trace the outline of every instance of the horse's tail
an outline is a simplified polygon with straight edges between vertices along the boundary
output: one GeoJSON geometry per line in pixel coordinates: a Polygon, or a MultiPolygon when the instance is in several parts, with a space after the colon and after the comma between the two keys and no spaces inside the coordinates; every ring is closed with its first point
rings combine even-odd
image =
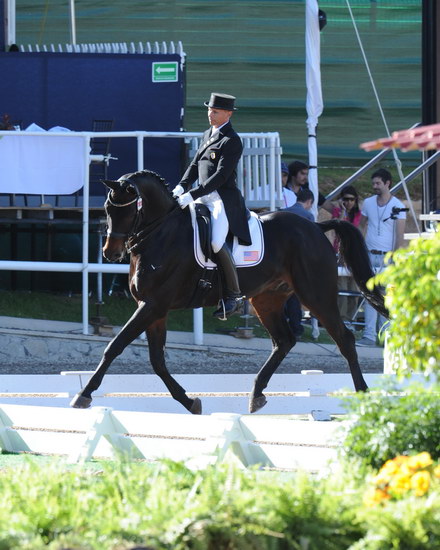
{"type": "Polygon", "coordinates": [[[361,293],[374,308],[382,315],[388,318],[389,314],[385,306],[383,293],[381,292],[380,287],[376,286],[371,291],[367,288],[366,283],[374,274],[369,257],[367,248],[362,234],[357,227],[346,221],[334,219],[316,224],[321,228],[324,233],[330,230],[334,230],[340,240],[340,252],[347,267],[352,274],[357,285],[361,293]]]}

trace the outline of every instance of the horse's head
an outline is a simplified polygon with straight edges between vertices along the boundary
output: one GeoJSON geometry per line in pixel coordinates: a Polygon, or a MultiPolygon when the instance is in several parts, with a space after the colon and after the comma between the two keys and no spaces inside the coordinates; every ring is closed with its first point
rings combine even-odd
{"type": "Polygon", "coordinates": [[[104,183],[110,189],[104,206],[107,218],[107,238],[103,248],[103,254],[106,259],[113,262],[122,260],[125,255],[125,244],[130,235],[134,232],[136,223],[142,204],[142,199],[137,188],[127,179],[123,177],[117,181],[105,180],[104,183]]]}
{"type": "Polygon", "coordinates": [[[113,262],[122,260],[125,256],[127,240],[133,237],[148,224],[164,217],[175,204],[173,199],[163,179],[152,171],[142,171],[124,175],[116,181],[108,180],[102,182],[110,189],[104,206],[107,217],[107,238],[103,248],[103,254],[106,259],[113,262]]]}

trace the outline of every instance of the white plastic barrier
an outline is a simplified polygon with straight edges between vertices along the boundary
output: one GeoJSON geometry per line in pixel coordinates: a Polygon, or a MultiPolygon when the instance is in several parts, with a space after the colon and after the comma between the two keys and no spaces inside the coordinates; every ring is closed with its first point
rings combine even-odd
{"type": "Polygon", "coordinates": [[[11,405],[0,405],[0,444],[2,449],[9,452],[27,452],[66,455],[69,462],[83,462],[94,458],[113,458],[124,455],[131,459],[156,460],[162,458],[184,461],[191,467],[195,468],[217,463],[233,457],[246,467],[256,465],[287,469],[303,469],[311,471],[319,471],[336,458],[335,436],[342,423],[337,421],[321,423],[289,417],[283,418],[266,416],[254,417],[223,413],[204,416],[177,414],[143,413],[113,410],[109,408],[94,408],[87,410],[11,405]]]}
{"type": "MultiPolygon", "coordinates": [[[[191,468],[204,467],[233,457],[246,467],[258,464],[267,467],[321,471],[334,463],[337,456],[338,431],[344,420],[331,420],[330,413],[344,412],[335,391],[349,386],[349,375],[275,375],[266,394],[270,399],[264,414],[249,415],[233,413],[230,398],[239,398],[239,406],[244,409],[248,396],[243,386],[250,390],[251,376],[229,375],[185,375],[176,377],[195,394],[206,392],[206,387],[217,390],[215,396],[202,395],[204,404],[213,402],[221,412],[201,415],[182,414],[182,407],[164,393],[159,378],[151,376],[127,375],[110,375],[106,377],[96,401],[100,403],[160,408],[158,404],[167,402],[178,408],[179,413],[161,412],[140,412],[96,406],[86,410],[68,408],[68,400],[84,383],[89,374],[78,373],[71,376],[9,375],[0,377],[0,446],[2,450],[13,452],[47,453],[66,456],[70,462],[82,462],[95,457],[111,458],[122,454],[132,459],[156,460],[162,458],[185,461],[191,468]],[[53,406],[22,405],[35,402],[49,403],[53,406]],[[237,395],[241,390],[243,395],[225,396],[232,389],[237,395]],[[150,394],[148,398],[142,393],[147,384],[150,394]],[[278,399],[279,403],[271,409],[270,403],[278,399]],[[311,414],[298,416],[299,412],[306,412],[311,414]],[[105,393],[110,390],[118,394],[105,393]]],[[[386,375],[366,375],[367,382],[372,386],[386,375]]]]}

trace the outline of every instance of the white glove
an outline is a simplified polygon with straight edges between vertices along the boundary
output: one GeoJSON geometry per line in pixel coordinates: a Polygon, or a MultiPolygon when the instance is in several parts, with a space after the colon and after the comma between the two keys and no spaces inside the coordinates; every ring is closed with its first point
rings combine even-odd
{"type": "Polygon", "coordinates": [[[184,193],[184,188],[182,187],[183,186],[179,184],[173,189],[172,194],[172,195],[175,199],[176,198],[180,196],[184,193]]]}
{"type": "Polygon", "coordinates": [[[194,200],[190,192],[186,192],[177,199],[179,204],[182,209],[186,208],[188,205],[194,202],[194,200]]]}

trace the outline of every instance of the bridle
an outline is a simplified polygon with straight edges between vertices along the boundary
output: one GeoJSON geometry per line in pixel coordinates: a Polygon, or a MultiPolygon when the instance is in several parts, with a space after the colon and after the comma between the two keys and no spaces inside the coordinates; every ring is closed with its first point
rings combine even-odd
{"type": "Polygon", "coordinates": [[[175,214],[179,214],[181,211],[177,206],[177,202],[170,211],[154,219],[149,223],[140,231],[136,232],[141,219],[141,214],[143,206],[143,199],[136,184],[127,179],[117,181],[132,186],[136,193],[135,198],[125,203],[114,203],[110,197],[112,190],[108,193],[106,203],[117,208],[122,208],[131,206],[137,202],[136,212],[131,229],[126,233],[120,233],[107,230],[107,237],[119,238],[125,240],[126,249],[128,253],[137,252],[140,246],[152,236],[157,228],[161,225],[165,217],[175,214]]]}
{"type": "Polygon", "coordinates": [[[121,233],[107,230],[107,237],[118,238],[126,240],[131,236],[135,234],[135,230],[139,221],[140,215],[142,209],[143,203],[142,198],[139,193],[137,186],[128,180],[124,180],[120,183],[126,183],[131,185],[134,189],[136,193],[135,198],[125,203],[116,203],[111,200],[111,196],[112,190],[109,191],[107,198],[107,202],[112,206],[118,208],[124,208],[132,205],[137,203],[136,214],[133,221],[132,228],[126,233],[121,233]]]}

